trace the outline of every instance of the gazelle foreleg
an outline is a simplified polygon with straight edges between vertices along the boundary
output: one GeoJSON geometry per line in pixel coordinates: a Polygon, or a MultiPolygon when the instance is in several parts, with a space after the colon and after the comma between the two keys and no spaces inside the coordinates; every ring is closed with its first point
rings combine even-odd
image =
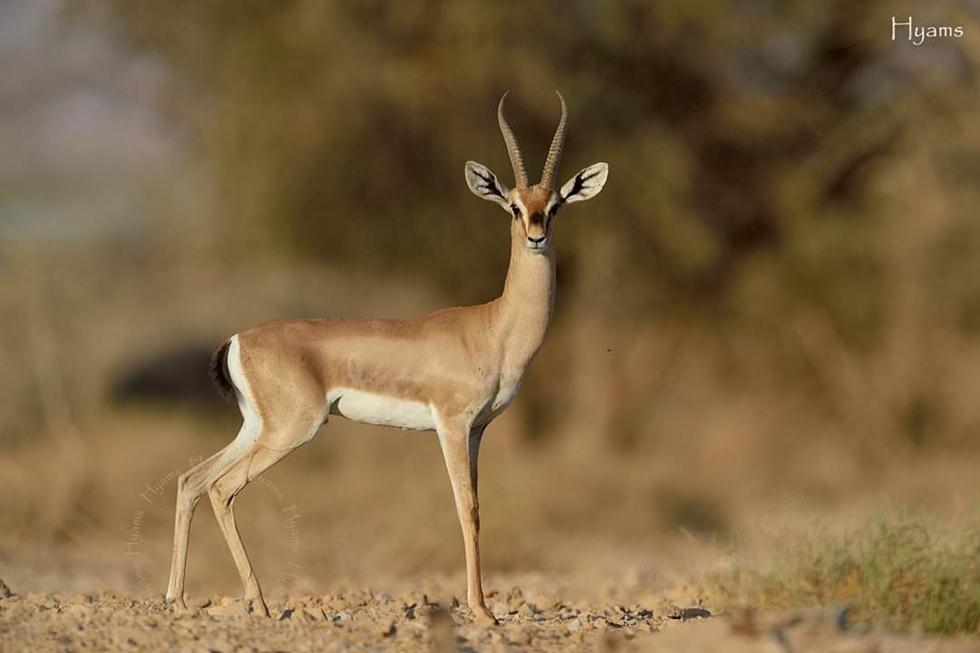
{"type": "Polygon", "coordinates": [[[457,419],[443,419],[438,424],[437,431],[452,486],[456,506],[464,541],[467,578],[467,602],[478,622],[488,624],[497,623],[486,606],[482,586],[479,546],[479,513],[476,466],[479,444],[483,428],[473,429],[468,421],[457,419]]]}

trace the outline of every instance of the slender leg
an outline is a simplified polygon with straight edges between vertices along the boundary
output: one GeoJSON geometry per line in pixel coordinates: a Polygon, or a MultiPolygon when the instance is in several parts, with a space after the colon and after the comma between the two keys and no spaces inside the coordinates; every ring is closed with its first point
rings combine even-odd
{"type": "Polygon", "coordinates": [[[251,481],[294,449],[271,449],[256,443],[245,457],[236,462],[219,478],[212,484],[208,491],[215,515],[233,558],[243,584],[246,599],[251,605],[253,613],[269,617],[269,612],[236,524],[233,508],[234,498],[251,481]]]}
{"type": "Polygon", "coordinates": [[[483,435],[486,425],[475,427],[471,430],[469,437],[468,445],[470,472],[471,481],[474,491],[474,495],[478,497],[478,458],[483,435]]]}
{"type": "Polygon", "coordinates": [[[240,454],[230,444],[206,460],[181,475],[178,479],[175,520],[174,543],[171,568],[166,600],[174,604],[179,609],[186,609],[183,594],[190,527],[195,510],[200,498],[210,483],[228,468],[240,454]]]}
{"type": "Polygon", "coordinates": [[[479,546],[479,510],[476,483],[476,460],[482,429],[471,431],[470,424],[448,421],[437,430],[451,482],[464,541],[467,577],[467,602],[479,623],[495,625],[496,621],[486,606],[482,586],[479,546]]]}

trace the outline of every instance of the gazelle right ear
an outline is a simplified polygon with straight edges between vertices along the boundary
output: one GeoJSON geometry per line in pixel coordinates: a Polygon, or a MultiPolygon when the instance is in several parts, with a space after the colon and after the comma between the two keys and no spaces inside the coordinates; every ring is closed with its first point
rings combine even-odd
{"type": "Polygon", "coordinates": [[[587,167],[580,171],[563,185],[559,193],[564,203],[572,203],[589,199],[593,197],[601,191],[608,177],[608,163],[600,162],[587,167]]]}
{"type": "Polygon", "coordinates": [[[487,167],[474,161],[467,161],[465,165],[465,175],[467,184],[470,190],[480,198],[496,202],[509,212],[510,208],[507,197],[509,190],[501,184],[495,174],[487,167]]]}

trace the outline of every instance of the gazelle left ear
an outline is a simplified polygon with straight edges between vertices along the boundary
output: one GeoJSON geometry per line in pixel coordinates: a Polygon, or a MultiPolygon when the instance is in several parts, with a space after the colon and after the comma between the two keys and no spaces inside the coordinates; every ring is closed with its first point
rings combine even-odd
{"type": "Polygon", "coordinates": [[[608,163],[601,162],[588,166],[579,172],[563,185],[559,193],[564,203],[572,203],[589,199],[598,194],[602,189],[608,177],[608,163]]]}
{"type": "Polygon", "coordinates": [[[507,198],[509,191],[489,168],[479,163],[472,161],[467,161],[465,165],[465,176],[467,184],[471,191],[480,198],[496,202],[509,212],[510,210],[507,198]]]}

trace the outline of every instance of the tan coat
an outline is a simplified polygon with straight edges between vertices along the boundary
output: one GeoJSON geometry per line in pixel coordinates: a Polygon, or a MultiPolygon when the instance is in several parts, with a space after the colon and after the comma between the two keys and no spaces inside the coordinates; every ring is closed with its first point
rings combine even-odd
{"type": "Polygon", "coordinates": [[[476,195],[495,202],[511,215],[511,258],[502,296],[482,305],[444,309],[417,319],[394,320],[301,319],[266,322],[235,335],[222,345],[212,362],[212,375],[222,391],[237,398],[244,425],[232,443],[179,478],[172,564],[167,597],[179,609],[186,608],[183,595],[190,522],[201,495],[206,491],[237,567],[253,612],[269,614],[236,525],[232,503],[245,485],[297,447],[312,439],[331,414],[369,423],[437,432],[448,470],[464,539],[467,573],[467,600],[477,622],[495,622],[484,602],[479,555],[478,456],[484,428],[515,398],[523,375],[543,341],[555,300],[554,218],[561,206],[593,197],[605,184],[608,168],[604,162],[584,168],[556,192],[551,183],[564,140],[565,104],[540,184],[528,187],[517,143],[503,116],[503,98],[498,108],[498,118],[519,186],[508,190],[488,168],[470,160],[465,167],[467,184],[476,195]]]}

